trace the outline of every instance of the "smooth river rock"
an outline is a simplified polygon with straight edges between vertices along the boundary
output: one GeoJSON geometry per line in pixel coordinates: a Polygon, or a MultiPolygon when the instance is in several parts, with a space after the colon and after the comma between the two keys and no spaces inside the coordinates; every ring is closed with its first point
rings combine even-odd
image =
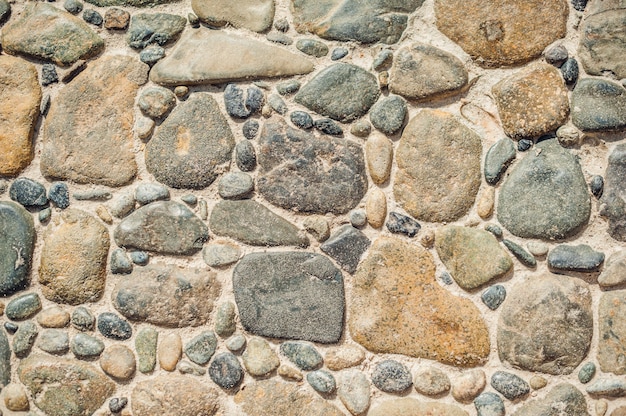
{"type": "Polygon", "coordinates": [[[601,198],[600,214],[609,219],[608,228],[608,232],[611,237],[619,241],[626,241],[626,186],[624,185],[626,182],[626,145],[622,144],[618,144],[611,153],[608,158],[608,164],[605,175],[606,181],[603,194],[601,198]]]}
{"type": "Polygon", "coordinates": [[[7,296],[27,287],[30,281],[30,273],[35,242],[35,235],[34,222],[31,214],[21,206],[11,201],[1,201],[0,206],[0,246],[0,296],[7,296]]]}
{"type": "Polygon", "coordinates": [[[168,374],[145,380],[136,384],[131,394],[131,403],[133,416],[153,416],[158,414],[184,416],[213,416],[219,409],[218,393],[215,389],[199,382],[197,378],[190,376],[184,376],[173,374],[168,374]]]}
{"type": "Polygon", "coordinates": [[[589,416],[587,409],[587,403],[583,394],[571,384],[564,383],[556,386],[543,398],[527,402],[512,415],[515,416],[535,416],[539,415],[546,416],[559,416],[564,415],[589,416]]]}
{"type": "Polygon", "coordinates": [[[237,28],[245,28],[257,32],[265,32],[271,25],[274,17],[275,7],[274,0],[249,0],[239,1],[235,3],[228,0],[192,0],[191,5],[192,9],[201,21],[215,27],[221,27],[229,24],[237,28]]]}
{"type": "Polygon", "coordinates": [[[373,408],[368,414],[368,416],[454,416],[468,416],[468,413],[455,405],[433,402],[422,402],[412,398],[405,397],[386,401],[373,408]]]}
{"type": "Polygon", "coordinates": [[[412,216],[419,220],[431,222],[443,222],[454,221],[466,214],[473,204],[481,182],[481,137],[461,123],[454,115],[438,110],[423,110],[410,120],[403,132],[396,154],[398,169],[395,179],[393,190],[397,202],[412,216]]]}
{"type": "Polygon", "coordinates": [[[382,237],[375,241],[354,276],[348,325],[353,339],[374,353],[401,354],[434,360],[450,365],[469,367],[484,363],[489,355],[490,345],[487,327],[477,307],[469,300],[454,296],[435,281],[435,267],[432,256],[421,246],[413,245],[397,238],[382,237]]]}
{"type": "Polygon", "coordinates": [[[623,86],[616,82],[601,78],[586,78],[580,80],[576,85],[572,93],[571,100],[572,123],[581,130],[586,131],[605,131],[622,130],[626,128],[626,90],[623,86]]]}

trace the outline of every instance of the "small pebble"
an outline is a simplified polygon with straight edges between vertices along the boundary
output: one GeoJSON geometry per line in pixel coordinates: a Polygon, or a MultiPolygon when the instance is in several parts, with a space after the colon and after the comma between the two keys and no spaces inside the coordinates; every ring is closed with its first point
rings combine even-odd
{"type": "Polygon", "coordinates": [[[548,245],[542,242],[536,242],[532,241],[527,244],[528,251],[536,257],[541,257],[545,256],[548,252],[548,248],[549,249],[548,245]]]}
{"type": "Polygon", "coordinates": [[[96,188],[94,189],[90,189],[83,191],[75,191],[73,194],[73,199],[81,201],[102,201],[111,199],[112,195],[110,191],[106,189],[100,188],[96,188]]]}
{"type": "Polygon", "coordinates": [[[311,39],[301,39],[297,41],[296,46],[297,49],[306,54],[311,56],[320,58],[325,56],[328,54],[329,50],[328,46],[322,42],[317,40],[311,39]]]}
{"type": "Polygon", "coordinates": [[[282,33],[271,32],[266,35],[266,39],[271,42],[280,44],[288,46],[293,44],[293,39],[283,33],[282,33]]]}
{"type": "MultiPolygon", "coordinates": [[[[59,80],[55,65],[50,63],[42,64],[41,81],[42,86],[47,86],[51,84],[55,83],[59,80]]],[[[70,1],[72,0],[67,0],[70,1]]]]}
{"type": "Polygon", "coordinates": [[[493,213],[494,204],[495,200],[495,187],[486,187],[481,191],[480,196],[477,203],[477,208],[476,210],[479,217],[485,220],[490,218],[493,213]]]}
{"type": "Polygon", "coordinates": [[[536,267],[536,260],[533,255],[527,252],[523,247],[512,241],[507,239],[502,240],[502,242],[507,248],[521,263],[527,267],[532,268],[536,267]]]}
{"type": "Polygon", "coordinates": [[[159,334],[154,328],[143,328],[138,333],[135,339],[135,349],[138,358],[137,363],[137,369],[142,373],[149,373],[153,371],[156,365],[157,347],[159,334]]]}
{"type": "Polygon", "coordinates": [[[12,322],[5,322],[4,325],[5,330],[10,334],[14,334],[18,329],[20,327],[16,324],[12,322]]]}
{"type": "Polygon", "coordinates": [[[111,256],[110,261],[110,265],[111,273],[116,274],[128,274],[132,272],[133,268],[132,262],[127,255],[125,249],[118,248],[113,250],[111,256]]]}
{"type": "Polygon", "coordinates": [[[407,115],[407,106],[404,99],[395,95],[390,95],[390,96],[383,98],[373,105],[370,111],[369,116],[371,122],[373,126],[382,132],[388,135],[392,135],[397,133],[401,129],[407,115]]]}
{"type": "Polygon", "coordinates": [[[158,119],[162,118],[172,110],[176,104],[176,97],[172,91],[163,87],[151,87],[142,91],[138,99],[138,105],[140,109],[145,115],[154,119],[158,119]]]}
{"type": "Polygon", "coordinates": [[[141,61],[145,63],[150,66],[152,66],[155,64],[165,56],[165,49],[158,45],[149,45],[140,52],[139,56],[141,61]]]}
{"type": "Polygon", "coordinates": [[[524,396],[530,392],[530,386],[523,379],[516,375],[511,373],[500,371],[496,371],[491,378],[491,386],[509,400],[515,400],[524,396]]]}
{"type": "Polygon", "coordinates": [[[102,335],[108,338],[116,340],[128,340],[132,335],[132,326],[125,320],[113,313],[106,312],[99,315],[97,321],[97,327],[102,335]]]}
{"type": "Polygon", "coordinates": [[[52,211],[50,207],[40,210],[38,216],[39,219],[39,222],[43,224],[47,223],[50,219],[51,217],[52,211]]]}
{"type": "Polygon", "coordinates": [[[459,376],[452,380],[452,386],[451,390],[453,398],[456,400],[463,403],[471,402],[482,392],[486,385],[486,377],[484,371],[480,369],[474,369],[472,370],[467,370],[459,376]]]}
{"type": "Polygon", "coordinates": [[[485,290],[482,294],[481,299],[486,306],[492,310],[496,310],[502,303],[506,297],[506,290],[504,286],[500,285],[494,285],[485,290]]]}
{"type": "Polygon", "coordinates": [[[19,384],[15,383],[10,383],[2,389],[4,397],[4,404],[8,410],[18,412],[25,411],[29,410],[29,402],[27,393],[23,386],[19,384]]]}
{"type": "Polygon", "coordinates": [[[201,376],[206,374],[206,369],[198,365],[193,363],[186,360],[181,360],[177,365],[177,370],[182,374],[189,374],[197,376],[201,376]]]}
{"type": "Polygon", "coordinates": [[[95,323],[95,318],[91,312],[86,308],[82,306],[78,306],[73,312],[71,316],[71,322],[74,327],[81,331],[90,331],[94,329],[95,323]]]}
{"type": "Polygon", "coordinates": [[[186,203],[186,204],[191,206],[196,205],[198,200],[196,196],[192,194],[186,194],[182,196],[181,195],[181,200],[186,203]]]}
{"type": "MultiPolygon", "coordinates": [[[[236,309],[234,303],[228,301],[220,304],[217,311],[215,318],[215,326],[214,324],[215,331],[219,336],[223,338],[228,337],[233,334],[236,328],[236,309]]],[[[237,256],[240,256],[240,252],[237,246],[237,256]]]]}
{"type": "Polygon", "coordinates": [[[421,243],[423,247],[428,248],[432,247],[435,241],[435,234],[433,230],[428,230],[423,233],[423,234],[420,240],[420,244],[421,243]]]}
{"type": "Polygon", "coordinates": [[[9,301],[5,309],[6,317],[12,320],[23,320],[31,317],[40,311],[42,306],[40,296],[36,293],[26,293],[18,296],[9,301]]]}
{"type": "Polygon", "coordinates": [[[558,128],[556,132],[557,138],[560,144],[564,147],[570,147],[577,146],[580,141],[580,136],[579,131],[576,127],[569,125],[565,125],[558,128]]]}
{"type": "Polygon", "coordinates": [[[186,86],[176,86],[174,90],[174,95],[175,93],[176,97],[182,100],[184,100],[187,96],[189,93],[189,88],[186,86]]]}
{"type": "Polygon", "coordinates": [[[437,277],[446,285],[451,285],[453,284],[453,280],[451,276],[448,272],[444,271],[437,277]]]}
{"type": "Polygon", "coordinates": [[[254,120],[250,119],[252,120],[247,120],[243,125],[242,130],[243,134],[246,139],[251,140],[255,138],[259,130],[259,125],[258,121],[254,120]]]}
{"type": "Polygon", "coordinates": [[[363,138],[367,137],[371,132],[371,125],[367,120],[361,119],[362,120],[358,120],[352,124],[351,129],[351,134],[355,135],[355,136],[363,138]]]}
{"type": "Polygon", "coordinates": [[[116,345],[112,345],[106,348],[101,355],[99,361],[101,369],[108,375],[115,380],[124,381],[131,379],[134,375],[136,370],[136,362],[134,354],[127,346],[118,344],[116,345]]]}
{"type": "Polygon", "coordinates": [[[18,358],[22,358],[28,355],[30,352],[38,334],[38,329],[35,323],[31,321],[26,321],[18,327],[13,338],[13,343],[12,347],[13,351],[18,358]]]}
{"type": "Polygon", "coordinates": [[[124,192],[117,194],[109,204],[109,210],[112,215],[118,218],[123,218],[131,213],[135,208],[135,200],[134,193],[130,191],[124,191],[124,192]]]}
{"type": "Polygon", "coordinates": [[[198,206],[199,216],[202,220],[206,220],[208,216],[208,209],[207,202],[203,199],[199,201],[198,206]]]}
{"type": "Polygon", "coordinates": [[[575,58],[568,58],[565,62],[560,69],[564,80],[566,84],[570,85],[576,83],[579,75],[579,67],[577,62],[575,58]]]}
{"type": "Polygon", "coordinates": [[[204,365],[209,362],[215,352],[217,345],[217,339],[215,335],[212,331],[204,331],[195,337],[190,341],[187,344],[184,348],[185,355],[194,363],[200,365],[204,365]]]}
{"type": "Polygon", "coordinates": [[[51,354],[57,354],[61,355],[66,353],[69,349],[69,337],[66,331],[58,329],[44,329],[40,334],[37,340],[37,346],[42,350],[51,354]]]}
{"type": "Polygon", "coordinates": [[[387,88],[389,84],[389,72],[387,71],[382,71],[378,73],[378,78],[379,84],[381,88],[387,88]]]}
{"type": "Polygon", "coordinates": [[[572,5],[575,10],[582,12],[584,11],[587,4],[587,0],[571,0],[572,5]]]}
{"type": "Polygon", "coordinates": [[[407,236],[412,238],[418,233],[421,228],[420,224],[414,219],[408,216],[393,211],[389,213],[389,217],[386,226],[388,230],[392,233],[396,233],[403,234],[407,236]]]}
{"type": "Polygon", "coordinates": [[[330,372],[323,370],[318,370],[310,372],[306,375],[307,382],[313,387],[313,389],[322,394],[329,394],[333,393],[336,389],[336,382],[334,376],[330,372]]]}
{"type": "Polygon", "coordinates": [[[246,350],[242,355],[243,363],[247,373],[255,377],[262,377],[267,375],[279,367],[280,362],[278,357],[270,345],[265,339],[258,337],[252,337],[248,342],[246,350]]]}
{"type": "Polygon", "coordinates": [[[284,365],[280,365],[277,371],[280,376],[290,380],[299,381],[303,380],[303,377],[302,372],[297,369],[296,368],[289,365],[283,364],[284,365]]]}
{"type": "Polygon", "coordinates": [[[44,206],[48,203],[48,199],[46,195],[46,189],[41,183],[27,178],[17,178],[11,185],[9,189],[9,195],[11,199],[26,207],[40,207],[44,206]]]}
{"type": "Polygon", "coordinates": [[[451,386],[449,377],[442,371],[434,367],[429,367],[418,370],[413,379],[413,384],[416,391],[421,394],[428,396],[437,396],[447,392],[450,390],[451,386]]]}
{"type": "Polygon", "coordinates": [[[313,127],[313,120],[310,114],[306,112],[300,111],[295,111],[290,114],[290,119],[293,124],[297,127],[303,129],[309,129],[313,127]]]}
{"type": "Polygon", "coordinates": [[[83,10],[83,5],[80,1],[74,0],[66,0],[64,3],[64,8],[70,13],[75,15],[79,13],[83,10]]]}
{"type": "Polygon", "coordinates": [[[568,51],[564,46],[559,44],[560,45],[555,45],[547,49],[544,55],[546,62],[557,67],[561,67],[563,63],[567,60],[568,56],[568,51]]]}
{"type": "Polygon", "coordinates": [[[604,180],[602,176],[598,175],[594,175],[591,179],[589,185],[591,191],[594,196],[599,199],[602,195],[603,194],[604,180]]]}
{"type": "Polygon", "coordinates": [[[103,19],[102,15],[98,12],[92,9],[85,9],[82,16],[84,21],[85,21],[96,26],[101,26],[103,23],[103,19]]]}
{"type": "Polygon", "coordinates": [[[372,374],[372,383],[381,391],[389,393],[400,393],[410,388],[413,382],[411,373],[405,365],[395,360],[386,360],[377,364],[372,374]]]}
{"type": "Polygon", "coordinates": [[[477,411],[477,416],[505,416],[505,407],[503,402],[499,395],[491,392],[486,392],[479,395],[473,402],[475,407],[477,411]]]}
{"type": "Polygon", "coordinates": [[[274,94],[270,94],[268,97],[267,103],[268,103],[272,110],[276,112],[281,115],[285,115],[288,111],[288,107],[284,101],[280,96],[281,95],[274,94]]]}
{"type": "Polygon", "coordinates": [[[78,333],[73,337],[71,344],[71,350],[74,355],[78,358],[89,358],[98,357],[104,350],[105,346],[103,342],[99,339],[84,333],[78,333]]]}
{"type": "Polygon", "coordinates": [[[46,93],[43,97],[40,106],[40,114],[46,116],[51,102],[50,94],[46,93]]]}
{"type": "Polygon", "coordinates": [[[133,129],[139,139],[143,140],[147,140],[152,134],[154,130],[155,125],[155,121],[150,118],[143,116],[138,116],[135,120],[135,124],[133,129]]]}
{"type": "Polygon", "coordinates": [[[104,17],[104,28],[111,30],[124,30],[128,27],[130,19],[130,13],[122,9],[113,7],[106,10],[104,17]]]}
{"type": "Polygon", "coordinates": [[[522,152],[526,151],[532,147],[533,143],[533,141],[529,139],[520,139],[518,143],[518,150],[522,152]]]}
{"type": "Polygon", "coordinates": [[[622,397],[626,395],[626,381],[620,378],[602,378],[598,379],[590,385],[587,386],[586,391],[593,396],[618,397],[622,397]]]}
{"type": "Polygon", "coordinates": [[[393,58],[393,53],[390,49],[385,49],[378,53],[374,60],[372,64],[372,70],[379,71],[383,70],[388,69],[392,62],[393,58]]]}
{"type": "Polygon", "coordinates": [[[321,242],[325,241],[329,238],[330,234],[330,229],[328,221],[325,217],[318,215],[313,215],[311,216],[307,216],[303,221],[303,225],[307,232],[309,232],[317,241],[321,242]]]}
{"type": "Polygon", "coordinates": [[[485,230],[491,233],[497,238],[502,238],[503,234],[502,228],[495,224],[488,224],[485,226],[485,230]]]}
{"type": "Polygon", "coordinates": [[[332,120],[328,118],[319,119],[314,121],[314,127],[318,130],[325,134],[336,136],[339,136],[343,134],[343,130],[337,123],[332,120]]]}
{"type": "Polygon", "coordinates": [[[160,367],[164,370],[170,372],[175,370],[179,360],[182,356],[183,346],[181,336],[177,333],[169,333],[162,338],[158,345],[157,356],[160,367]]]}
{"type": "Polygon", "coordinates": [[[147,252],[141,251],[131,251],[129,254],[131,261],[135,264],[143,266],[149,263],[149,255],[147,252]]]}
{"type": "Polygon", "coordinates": [[[198,16],[193,13],[188,13],[188,14],[187,18],[190,24],[193,28],[197,28],[200,27],[200,21],[198,17],[198,16]]]}
{"type": "Polygon", "coordinates": [[[40,312],[37,316],[37,321],[39,325],[45,328],[61,328],[65,327],[69,324],[70,318],[69,313],[58,306],[52,306],[46,308],[40,312]]]}
{"type": "Polygon", "coordinates": [[[595,375],[596,371],[596,367],[594,363],[592,362],[588,362],[583,365],[579,371],[578,376],[579,381],[583,384],[587,384],[588,383],[592,380],[595,375]]]}
{"type": "Polygon", "coordinates": [[[313,344],[301,341],[287,341],[281,344],[280,349],[281,354],[286,357],[300,369],[306,371],[314,370],[321,366],[323,362],[322,357],[313,344]]]}
{"type": "Polygon", "coordinates": [[[69,190],[67,186],[64,182],[55,182],[51,184],[48,193],[48,199],[55,205],[59,208],[62,209],[68,208],[70,204],[70,199],[69,190]]]}
{"type": "Polygon", "coordinates": [[[256,152],[254,147],[251,142],[246,140],[238,142],[235,147],[235,158],[237,166],[242,172],[249,172],[253,171],[256,167],[257,161],[256,152]]]}
{"type": "Polygon", "coordinates": [[[125,397],[116,397],[109,400],[109,410],[113,413],[118,413],[122,411],[127,405],[129,400],[125,397]]]}
{"type": "Polygon", "coordinates": [[[226,340],[225,344],[226,346],[230,351],[237,352],[241,351],[245,346],[246,344],[246,339],[244,335],[240,334],[235,334],[226,340]]]}
{"type": "Polygon", "coordinates": [[[277,92],[281,95],[287,95],[292,94],[296,92],[300,89],[301,84],[299,81],[295,80],[289,80],[278,83],[276,87],[277,92]]]}
{"type": "Polygon", "coordinates": [[[208,372],[211,379],[219,386],[225,389],[230,389],[236,387],[240,383],[244,376],[244,372],[237,358],[232,353],[224,352],[223,353],[217,354],[209,366],[208,372]]]}
{"type": "Polygon", "coordinates": [[[348,55],[348,49],[343,47],[338,47],[340,48],[335,48],[332,52],[331,56],[331,60],[335,61],[343,58],[348,55]]]}
{"type": "Polygon", "coordinates": [[[290,27],[289,23],[287,19],[283,17],[284,18],[277,19],[274,23],[274,28],[279,31],[282,32],[286,32],[288,31],[290,27]]]}
{"type": "Polygon", "coordinates": [[[327,368],[333,371],[337,371],[356,366],[365,360],[365,354],[362,348],[349,344],[345,344],[338,347],[334,347],[327,350],[325,355],[324,362],[327,368]]]}
{"type": "Polygon", "coordinates": [[[208,266],[213,267],[222,267],[230,265],[238,261],[241,256],[241,250],[237,245],[229,242],[225,242],[221,243],[213,243],[206,245],[203,249],[203,259],[208,266]]]}
{"type": "Polygon", "coordinates": [[[530,385],[532,389],[537,390],[544,388],[547,384],[547,380],[543,377],[534,375],[536,376],[531,377],[530,381],[530,385]]]}
{"type": "Polygon", "coordinates": [[[595,407],[596,413],[597,416],[604,416],[606,413],[608,409],[608,401],[605,399],[599,399],[596,403],[595,407]]]}
{"type": "Polygon", "coordinates": [[[367,223],[367,219],[366,215],[365,210],[361,209],[357,209],[352,211],[351,211],[349,215],[350,221],[353,226],[357,228],[359,228],[363,227],[367,223]]]}
{"type": "Polygon", "coordinates": [[[162,200],[167,200],[170,198],[170,194],[169,189],[165,186],[158,183],[140,183],[135,190],[134,198],[139,204],[144,205],[157,201],[162,200]]]}

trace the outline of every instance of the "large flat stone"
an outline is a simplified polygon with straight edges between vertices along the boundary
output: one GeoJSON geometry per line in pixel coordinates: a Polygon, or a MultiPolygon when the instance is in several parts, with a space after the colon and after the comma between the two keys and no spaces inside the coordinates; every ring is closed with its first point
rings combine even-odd
{"type": "Polygon", "coordinates": [[[220,27],[229,24],[237,28],[245,28],[257,32],[263,32],[270,28],[274,17],[275,7],[274,0],[246,0],[235,2],[227,0],[192,0],[191,5],[192,9],[199,19],[212,26],[216,26],[220,27]]]}
{"type": "Polygon", "coordinates": [[[69,84],[61,89],[58,97],[52,101],[46,120],[41,157],[41,173],[48,178],[111,186],[121,186],[127,184],[136,176],[137,168],[133,146],[134,100],[140,85],[145,84],[149,67],[131,56],[114,55],[101,58],[92,63],[69,84]]]}
{"type": "Polygon", "coordinates": [[[0,175],[15,175],[29,165],[33,157],[33,132],[39,116],[39,108],[42,95],[35,66],[24,60],[18,58],[2,55],[0,59],[0,112],[1,116],[0,121],[0,175]]]}
{"type": "Polygon", "coordinates": [[[170,415],[185,416],[213,416],[219,409],[218,392],[213,388],[208,386],[204,383],[199,383],[197,378],[173,374],[169,375],[160,375],[154,378],[138,382],[131,393],[131,404],[133,415],[138,416],[170,415]]]}
{"type": "Polygon", "coordinates": [[[150,74],[150,78],[153,82],[164,85],[188,85],[222,83],[232,81],[304,74],[311,72],[313,68],[313,63],[305,58],[274,45],[269,45],[258,41],[222,31],[201,28],[196,30],[189,30],[185,32],[166,58],[159,61],[153,68],[150,74]],[[245,57],[245,59],[235,59],[235,57],[245,57]],[[266,59],[269,55],[273,59],[266,59]]]}
{"type": "Polygon", "coordinates": [[[86,22],[61,9],[46,3],[36,2],[27,4],[19,19],[13,20],[3,28],[2,35],[0,42],[6,52],[14,54],[22,54],[27,56],[51,61],[62,66],[70,65],[79,60],[95,56],[104,49],[104,42],[89,26],[86,22]]]}
{"type": "Polygon", "coordinates": [[[287,126],[282,118],[273,118],[265,123],[259,141],[258,159],[260,170],[257,180],[257,189],[269,202],[280,207],[300,212],[324,214],[328,213],[343,214],[356,206],[366,193],[367,187],[367,176],[362,148],[354,142],[340,138],[321,136],[297,130],[287,126]]]}
{"type": "Polygon", "coordinates": [[[620,8],[589,15],[584,19],[579,30],[581,37],[578,51],[580,59],[587,73],[593,75],[602,75],[606,72],[612,72],[618,79],[626,78],[626,32],[624,28],[626,24],[626,8],[620,8]]]}
{"type": "Polygon", "coordinates": [[[304,340],[323,343],[337,343],[343,331],[343,321],[345,305],[343,279],[341,272],[325,257],[314,253],[298,252],[276,252],[274,253],[251,253],[241,259],[233,273],[233,288],[241,322],[246,330],[256,335],[269,337],[304,340]]]}
{"type": "Polygon", "coordinates": [[[626,362],[624,358],[626,355],[626,321],[624,318],[626,311],[626,291],[622,290],[607,292],[602,294],[598,308],[599,320],[598,362],[603,372],[608,372],[620,375],[626,374],[626,362]]]}
{"type": "Polygon", "coordinates": [[[558,416],[565,415],[588,416],[590,415],[587,409],[587,403],[583,394],[571,384],[565,383],[557,385],[547,395],[540,399],[530,401],[513,413],[513,416],[535,416],[539,415],[546,416],[558,416]]]}
{"type": "Polygon", "coordinates": [[[0,206],[0,258],[0,296],[7,296],[27,287],[30,281],[30,274],[36,237],[32,215],[18,204],[8,201],[1,201],[0,206]]]}
{"type": "Polygon", "coordinates": [[[412,398],[405,397],[386,401],[373,408],[368,414],[370,416],[468,416],[468,413],[457,406],[449,404],[433,402],[422,402],[412,398]]]}
{"type": "Polygon", "coordinates": [[[481,182],[481,138],[452,115],[438,110],[423,110],[410,120],[403,132],[396,154],[398,168],[393,189],[396,200],[410,215],[420,220],[432,222],[441,222],[454,221],[466,214],[473,204],[481,182]]]}
{"type": "Polygon", "coordinates": [[[201,189],[211,184],[217,177],[219,173],[228,170],[235,141],[231,130],[215,99],[209,93],[196,93],[177,106],[157,130],[153,137],[146,146],[145,155],[146,166],[149,172],[153,174],[157,180],[171,187],[201,189]]]}
{"type": "Polygon", "coordinates": [[[490,344],[487,327],[478,309],[470,300],[454,296],[438,284],[435,279],[435,267],[432,256],[421,246],[411,244],[397,238],[382,237],[375,241],[354,276],[350,303],[349,324],[352,339],[375,353],[401,354],[438,361],[450,365],[469,367],[483,364],[489,356],[490,344]]]}

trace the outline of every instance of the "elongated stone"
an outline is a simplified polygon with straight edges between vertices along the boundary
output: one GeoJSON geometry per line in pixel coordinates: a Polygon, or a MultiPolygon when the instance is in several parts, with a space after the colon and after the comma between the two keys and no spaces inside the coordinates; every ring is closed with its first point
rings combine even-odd
{"type": "Polygon", "coordinates": [[[559,416],[565,414],[569,415],[586,416],[590,415],[587,409],[587,403],[583,394],[571,384],[565,383],[558,385],[551,390],[544,398],[527,402],[512,415],[515,416],[534,416],[538,415],[553,416],[559,416]]]}
{"type": "Polygon", "coordinates": [[[486,155],[484,165],[484,177],[488,184],[492,185],[496,185],[499,181],[509,165],[516,158],[516,152],[514,142],[507,138],[499,139],[494,145],[491,146],[486,155]]]}
{"type": "Polygon", "coordinates": [[[27,287],[30,281],[30,273],[35,240],[34,222],[31,214],[21,206],[11,201],[1,201],[0,206],[0,246],[0,295],[5,296],[9,295],[27,287]]]}
{"type": "Polygon", "coordinates": [[[142,381],[136,384],[131,394],[132,413],[136,416],[152,416],[160,414],[167,414],[181,416],[214,416],[219,408],[218,394],[215,388],[208,386],[204,383],[199,383],[194,377],[172,374],[160,375],[155,378],[142,381]]]}
{"type": "Polygon", "coordinates": [[[369,136],[365,146],[366,158],[369,172],[373,182],[379,185],[382,184],[388,180],[390,175],[393,157],[393,144],[388,138],[381,134],[376,134],[376,133],[369,136]]]}
{"type": "Polygon", "coordinates": [[[245,0],[234,3],[227,0],[192,0],[191,5],[192,9],[196,14],[200,20],[212,26],[220,27],[229,24],[237,28],[245,28],[257,32],[265,32],[271,25],[273,20],[275,9],[274,0],[245,0]]]}

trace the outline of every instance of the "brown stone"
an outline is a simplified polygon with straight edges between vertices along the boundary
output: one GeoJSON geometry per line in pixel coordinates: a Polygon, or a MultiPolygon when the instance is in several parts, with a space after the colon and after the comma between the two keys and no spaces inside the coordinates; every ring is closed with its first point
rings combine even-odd
{"type": "Polygon", "coordinates": [[[476,398],[484,389],[486,385],[486,376],[484,371],[480,369],[476,369],[465,372],[453,379],[451,385],[452,395],[458,402],[470,402],[476,398]]]}
{"type": "Polygon", "coordinates": [[[503,129],[508,136],[515,139],[519,139],[527,137],[538,137],[554,130],[566,123],[569,112],[569,101],[566,87],[558,70],[551,65],[540,63],[525,68],[496,84],[492,89],[496,102],[503,129]]]}
{"type": "Polygon", "coordinates": [[[623,318],[626,313],[626,290],[619,290],[605,293],[600,297],[600,303],[598,308],[600,332],[597,358],[602,371],[621,375],[626,374],[626,320],[623,318]]]}
{"type": "Polygon", "coordinates": [[[131,379],[134,376],[136,368],[136,362],[135,357],[132,351],[124,345],[111,345],[105,349],[100,358],[100,366],[105,373],[114,379],[124,381],[131,379]]]}
{"type": "Polygon", "coordinates": [[[181,338],[178,333],[169,333],[160,340],[158,347],[157,355],[160,367],[166,371],[174,371],[178,362],[182,356],[182,349],[183,347],[181,338]]]}
{"type": "Polygon", "coordinates": [[[110,244],[108,231],[100,222],[90,215],[82,211],[71,209],[65,211],[61,214],[59,223],[50,225],[44,234],[44,243],[39,271],[39,281],[43,295],[49,300],[54,302],[75,305],[98,300],[102,296],[105,286],[107,257],[110,244]]]}
{"type": "Polygon", "coordinates": [[[37,321],[42,327],[47,328],[61,328],[66,327],[70,320],[70,315],[68,312],[57,306],[51,306],[41,311],[37,316],[37,321]]]}
{"type": "Polygon", "coordinates": [[[3,114],[0,118],[0,175],[15,175],[28,166],[34,156],[32,146],[34,129],[39,113],[39,108],[42,95],[38,80],[36,68],[28,62],[18,58],[2,55],[0,59],[0,114],[3,114]]]}
{"type": "Polygon", "coordinates": [[[368,416],[468,416],[467,412],[456,406],[448,404],[432,402],[421,402],[415,399],[407,397],[386,401],[376,407],[368,413],[368,416]]]}
{"type": "Polygon", "coordinates": [[[130,13],[124,10],[117,8],[109,8],[106,12],[104,18],[104,28],[111,30],[124,30],[128,27],[130,19],[130,13]]]}
{"type": "Polygon", "coordinates": [[[371,247],[368,255],[361,263],[354,277],[354,285],[350,302],[349,325],[352,338],[372,352],[402,354],[434,360],[447,364],[466,367],[482,364],[488,358],[490,347],[488,330],[477,307],[469,300],[453,296],[435,281],[435,266],[431,255],[422,247],[405,242],[397,238],[381,237],[371,247]]]}
{"type": "Polygon", "coordinates": [[[431,222],[443,222],[454,221],[465,215],[472,206],[481,182],[481,156],[482,146],[480,136],[465,126],[453,115],[437,110],[423,110],[412,118],[404,130],[396,154],[398,168],[393,189],[396,200],[409,214],[419,220],[431,222]]]}
{"type": "Polygon", "coordinates": [[[204,383],[200,383],[194,376],[183,376],[173,374],[169,375],[163,375],[137,383],[131,394],[132,411],[134,416],[174,415],[181,416],[212,416],[218,411],[219,407],[218,395],[215,389],[209,387],[204,383]]]}
{"type": "Polygon", "coordinates": [[[387,206],[386,197],[383,191],[379,188],[376,187],[371,189],[367,197],[366,204],[366,215],[368,223],[374,228],[379,228],[383,226],[387,215],[387,206]]]}
{"type": "Polygon", "coordinates": [[[382,184],[388,180],[390,175],[393,157],[393,143],[383,134],[379,133],[375,133],[370,135],[365,145],[365,150],[368,169],[371,177],[374,183],[379,185],[382,184]]]}
{"type": "Polygon", "coordinates": [[[339,347],[333,347],[326,352],[324,359],[324,363],[329,370],[336,371],[356,366],[361,363],[365,358],[365,354],[363,350],[356,346],[347,344],[339,347]]]}
{"type": "Polygon", "coordinates": [[[477,213],[481,218],[485,220],[490,218],[493,213],[494,204],[495,198],[495,187],[486,187],[481,193],[478,199],[477,206],[477,213]]]}
{"type": "Polygon", "coordinates": [[[13,411],[25,411],[29,410],[29,402],[28,397],[24,388],[22,385],[15,383],[11,383],[2,389],[4,397],[4,403],[8,410],[13,411]]]}
{"type": "Polygon", "coordinates": [[[621,250],[610,255],[601,273],[598,278],[598,284],[602,287],[611,287],[620,285],[626,282],[626,250],[621,250]]]}
{"type": "Polygon", "coordinates": [[[57,99],[53,100],[48,113],[43,139],[43,147],[41,157],[41,173],[48,178],[111,186],[119,186],[127,184],[135,177],[137,170],[133,148],[134,103],[137,90],[147,79],[148,66],[138,61],[135,57],[118,55],[103,57],[92,63],[69,84],[62,89],[57,99]]]}
{"type": "Polygon", "coordinates": [[[437,28],[445,35],[458,44],[482,66],[491,67],[514,65],[521,64],[541,55],[546,46],[565,35],[569,8],[566,0],[479,0],[471,2],[460,0],[436,0],[434,6],[437,28]]]}

